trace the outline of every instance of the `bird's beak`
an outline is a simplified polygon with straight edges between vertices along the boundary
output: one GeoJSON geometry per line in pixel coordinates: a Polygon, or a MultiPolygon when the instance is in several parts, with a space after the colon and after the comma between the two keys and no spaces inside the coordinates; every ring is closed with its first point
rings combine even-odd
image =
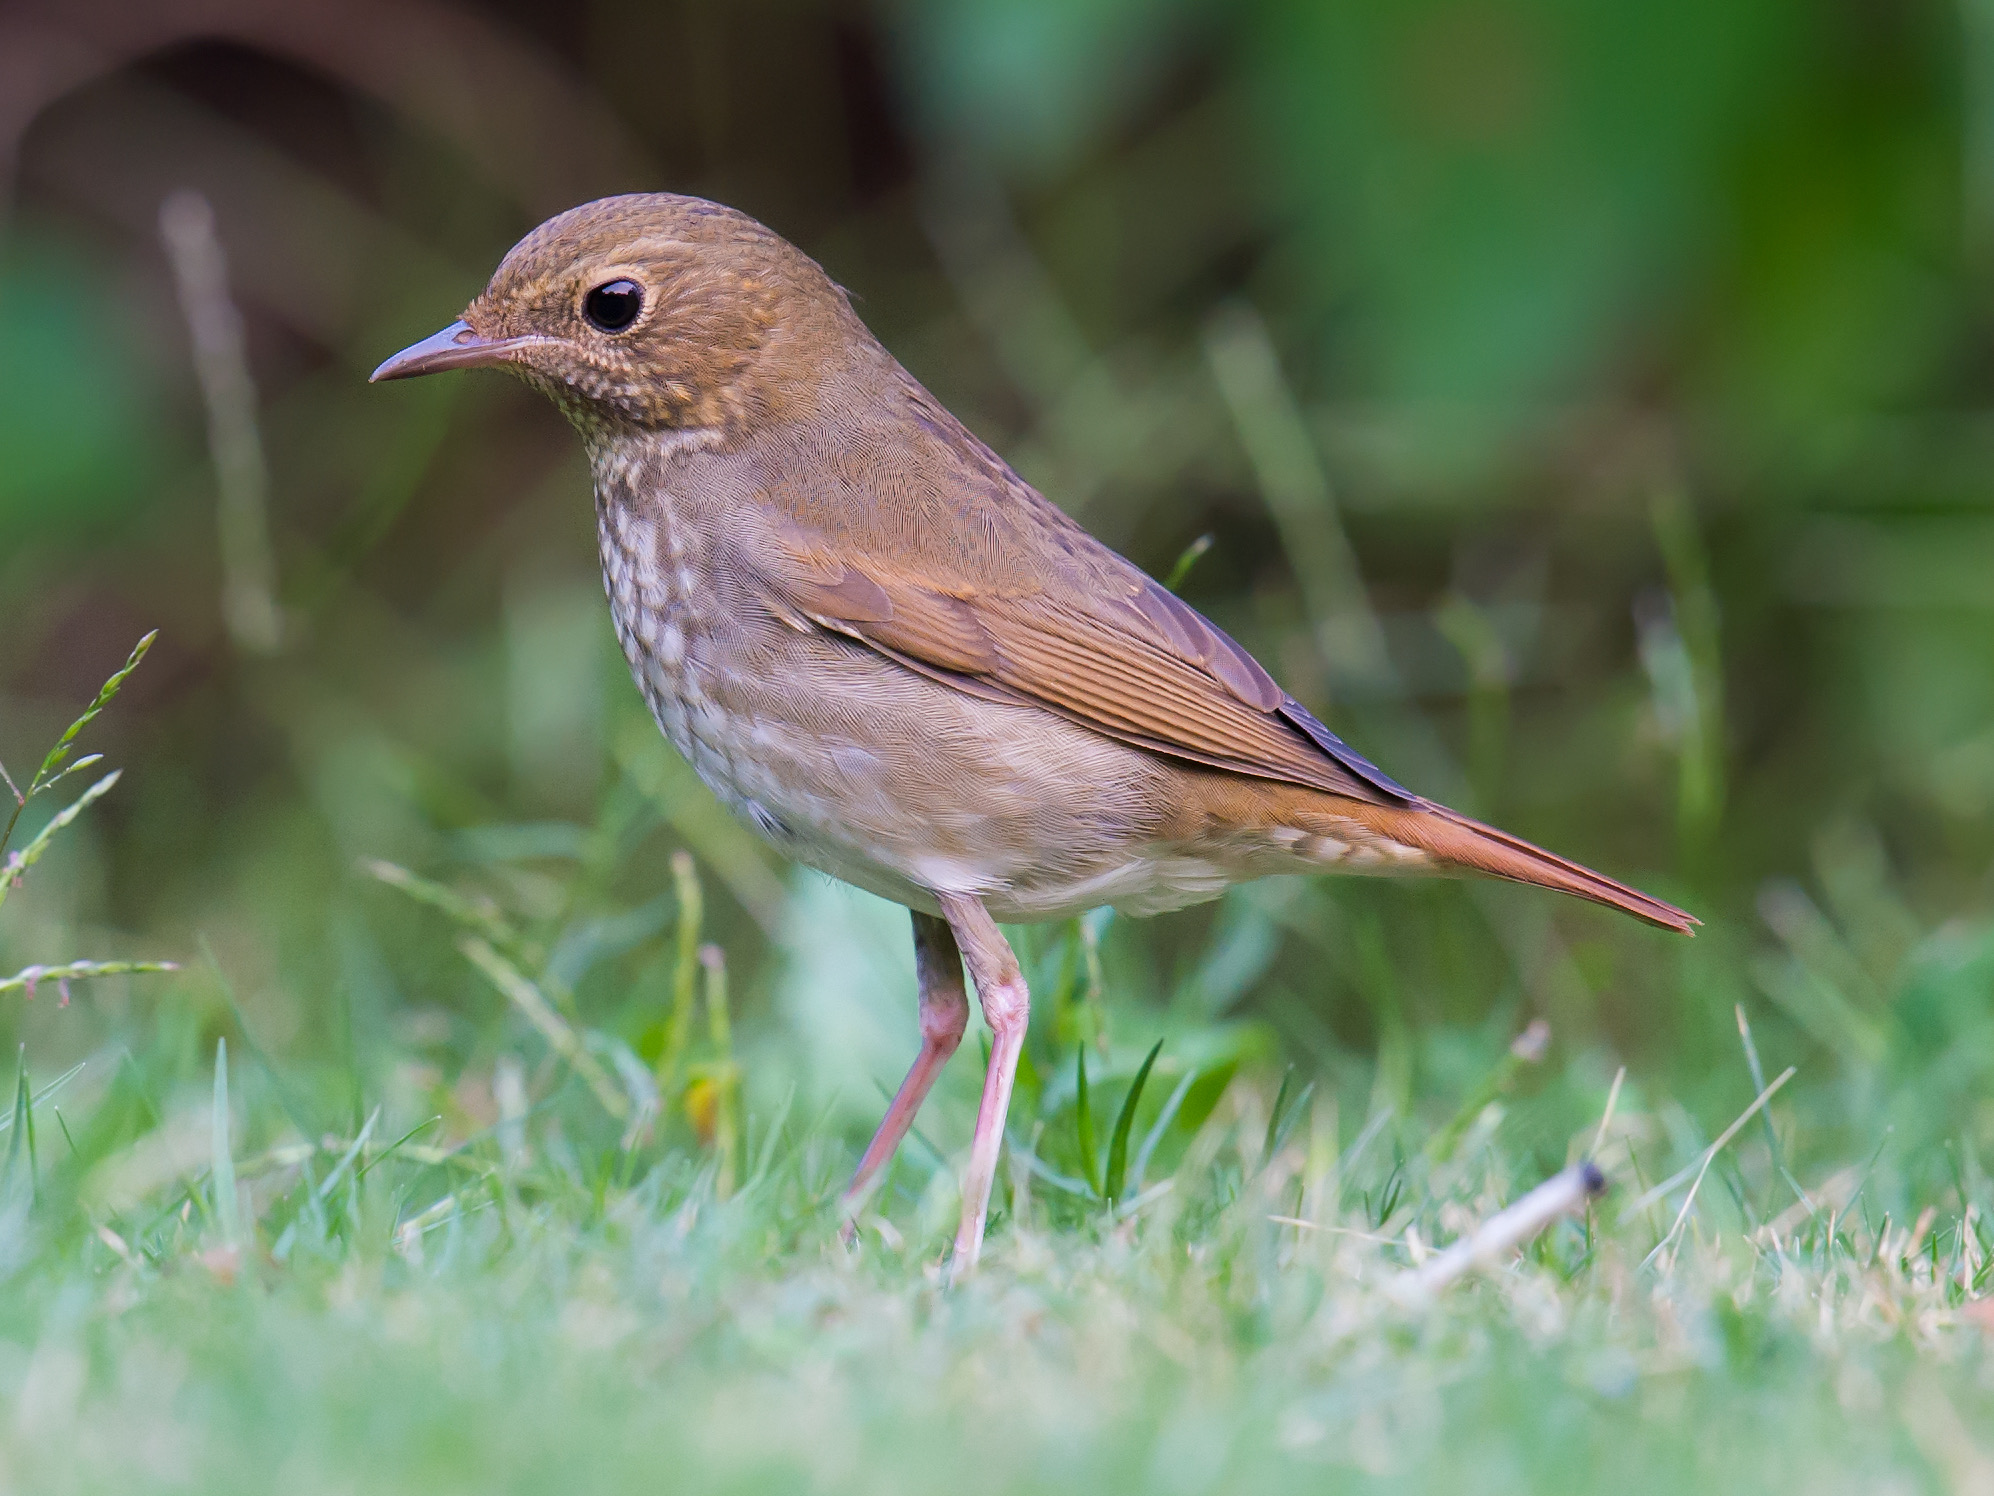
{"type": "Polygon", "coordinates": [[[370,376],[369,383],[421,375],[451,369],[493,365],[508,361],[516,350],[538,340],[525,338],[489,339],[478,333],[465,322],[459,319],[432,335],[400,351],[383,362],[370,376]]]}

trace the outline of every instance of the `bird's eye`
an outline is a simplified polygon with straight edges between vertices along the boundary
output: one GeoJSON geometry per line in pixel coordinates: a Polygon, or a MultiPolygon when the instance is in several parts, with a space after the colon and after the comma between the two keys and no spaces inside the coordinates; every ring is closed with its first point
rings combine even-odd
{"type": "Polygon", "coordinates": [[[620,279],[594,287],[584,297],[583,310],[588,321],[599,330],[612,333],[628,328],[637,318],[643,309],[643,291],[634,281],[620,279]]]}

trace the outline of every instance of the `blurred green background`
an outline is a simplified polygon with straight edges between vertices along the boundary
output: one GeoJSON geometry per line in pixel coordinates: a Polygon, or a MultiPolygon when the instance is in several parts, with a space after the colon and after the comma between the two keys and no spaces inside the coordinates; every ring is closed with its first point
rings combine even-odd
{"type": "MultiPolygon", "coordinates": [[[[1412,785],[1689,906],[1708,922],[1693,945],[1524,889],[1330,882],[1258,885],[1199,912],[1097,928],[1112,1009],[1040,1022],[1037,1054],[1093,1030],[1304,1065],[1441,1119],[1531,1017],[1595,1084],[1618,1062],[1712,1118],[1748,1097],[1731,1009],[1747,1006],[1771,1067],[1797,1062],[1827,1152],[1854,1096],[1917,1099],[1897,1143],[1994,1133],[1994,56],[1994,7],[1862,0],[1328,4],[1139,0],[446,4],[431,0],[54,0],[0,8],[0,754],[18,774],[151,627],[160,643],[90,742],[129,772],[26,884],[0,920],[0,970],[79,955],[171,955],[185,970],[0,1012],[43,1070],[128,1045],[204,1086],[217,1032],[244,1035],[330,1117],[443,1112],[453,1138],[489,1124],[494,1061],[530,1039],[438,921],[358,871],[382,857],[514,911],[588,1023],[646,1050],[672,986],[672,851],[690,848],[707,879],[707,934],[728,950],[751,1092],[801,1084],[858,1139],[915,1042],[904,915],[778,865],[721,816],[648,726],[609,633],[580,446],[550,407],[505,379],[468,375],[369,389],[375,362],[452,318],[515,238],[550,213],[608,191],[668,188],[751,212],[821,260],[911,370],[1056,502],[1154,573],[1211,535],[1183,588],[1364,752],[1412,785]],[[158,214],[183,187],[211,201],[253,373],[281,642],[273,652],[228,627],[207,414],[158,214]]],[[[953,1147],[976,1079],[961,1063],[932,1128],[953,1147]]],[[[1027,936],[1042,974],[1077,935],[1027,936]]]]}

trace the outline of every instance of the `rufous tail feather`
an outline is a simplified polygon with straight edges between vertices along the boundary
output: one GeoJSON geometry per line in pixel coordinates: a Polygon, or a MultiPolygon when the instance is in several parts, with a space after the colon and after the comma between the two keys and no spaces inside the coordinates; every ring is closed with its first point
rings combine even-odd
{"type": "Polygon", "coordinates": [[[1701,922],[1683,910],[1498,829],[1480,823],[1432,801],[1421,801],[1417,809],[1398,812],[1373,812],[1377,819],[1396,822],[1390,834],[1425,850],[1442,863],[1489,876],[1552,889],[1622,911],[1655,926],[1691,935],[1701,922]]]}

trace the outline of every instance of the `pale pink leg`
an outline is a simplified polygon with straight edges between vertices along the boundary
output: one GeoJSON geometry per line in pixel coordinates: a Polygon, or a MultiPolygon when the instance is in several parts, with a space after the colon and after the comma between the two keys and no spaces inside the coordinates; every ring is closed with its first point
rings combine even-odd
{"type": "Polygon", "coordinates": [[[855,1215],[863,1206],[874,1182],[910,1127],[942,1067],[957,1048],[967,1023],[968,1009],[961,955],[947,922],[916,911],[912,914],[919,994],[921,1048],[842,1197],[847,1218],[855,1215]]]}
{"type": "Polygon", "coordinates": [[[981,903],[971,896],[944,893],[937,896],[976,985],[979,1001],[992,1034],[992,1048],[967,1171],[962,1188],[962,1209],[951,1269],[957,1277],[974,1269],[978,1260],[1016,1071],[1029,1017],[1029,995],[1014,953],[981,903]]]}

